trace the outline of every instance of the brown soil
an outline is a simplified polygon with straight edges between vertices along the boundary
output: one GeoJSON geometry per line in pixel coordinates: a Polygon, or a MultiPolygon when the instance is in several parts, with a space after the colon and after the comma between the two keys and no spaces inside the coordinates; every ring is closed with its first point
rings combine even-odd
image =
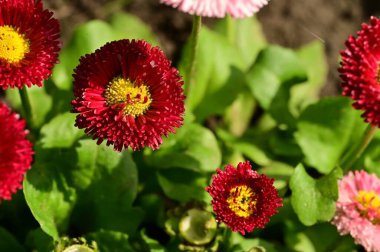
{"type": "MultiPolygon", "coordinates": [[[[372,0],[351,0],[347,1],[313,0],[300,1],[296,0],[271,0],[270,4],[259,12],[258,17],[262,24],[266,35],[269,41],[287,47],[296,48],[313,40],[318,39],[324,42],[329,68],[328,82],[321,95],[334,95],[338,93],[339,79],[336,69],[338,64],[339,52],[344,46],[344,42],[350,34],[355,34],[361,23],[369,20],[370,15],[380,15],[380,2],[372,0]]],[[[180,54],[181,47],[189,34],[191,29],[191,16],[177,11],[172,8],[160,4],[158,0],[115,0],[111,1],[103,0],[78,0],[74,1],[64,0],[45,0],[45,4],[54,10],[57,18],[61,19],[63,39],[64,43],[70,35],[73,27],[89,19],[98,18],[106,18],[109,14],[125,5],[125,10],[138,16],[151,27],[158,37],[166,54],[176,62],[180,54]]],[[[213,23],[209,18],[205,23],[213,23]]]]}

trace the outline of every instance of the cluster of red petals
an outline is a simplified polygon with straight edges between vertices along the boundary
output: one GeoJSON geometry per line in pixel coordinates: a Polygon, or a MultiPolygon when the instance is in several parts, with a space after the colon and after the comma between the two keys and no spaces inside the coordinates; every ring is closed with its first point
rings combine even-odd
{"type": "Polygon", "coordinates": [[[41,0],[0,0],[0,26],[8,25],[16,29],[28,39],[30,50],[21,61],[16,64],[11,64],[0,58],[0,88],[4,89],[17,87],[22,88],[24,84],[28,86],[35,85],[42,86],[43,80],[48,78],[52,73],[51,69],[53,68],[54,64],[58,62],[58,53],[60,49],[60,30],[58,21],[52,17],[53,13],[48,10],[44,10],[41,0]]]}
{"type": "Polygon", "coordinates": [[[282,201],[273,185],[274,180],[264,175],[260,175],[255,171],[253,171],[249,161],[238,163],[237,169],[231,165],[227,165],[224,170],[217,169],[217,175],[213,176],[211,186],[207,187],[206,190],[213,198],[212,203],[213,209],[216,214],[217,221],[223,222],[234,232],[238,231],[243,235],[247,232],[251,232],[256,228],[263,228],[269,222],[269,218],[278,212],[277,208],[282,206],[282,201]],[[230,195],[230,190],[237,186],[244,186],[244,185],[252,189],[255,195],[256,204],[254,213],[248,217],[241,217],[236,215],[230,208],[227,200],[230,195]]]}
{"type": "Polygon", "coordinates": [[[346,42],[346,49],[341,52],[342,60],[339,70],[342,81],[343,95],[351,97],[354,100],[353,107],[364,111],[362,115],[366,122],[368,122],[376,126],[380,126],[380,80],[379,76],[380,52],[380,20],[375,17],[371,17],[370,24],[363,23],[361,30],[357,32],[357,37],[350,36],[346,42]]]}
{"type": "Polygon", "coordinates": [[[25,121],[19,119],[19,115],[12,112],[7,106],[0,102],[0,157],[0,199],[10,200],[12,194],[22,187],[22,183],[25,173],[31,166],[33,152],[31,142],[26,139],[27,132],[25,129],[25,121]]]}
{"type": "Polygon", "coordinates": [[[99,145],[105,138],[108,145],[114,145],[114,149],[120,151],[124,148],[130,147],[134,150],[147,146],[156,150],[162,142],[162,135],[166,136],[171,132],[175,132],[174,128],[179,127],[183,124],[184,105],[183,82],[177,69],[171,67],[171,63],[158,47],[153,47],[143,40],[120,40],[108,43],[93,53],[81,58],[79,64],[74,73],[74,94],[75,98],[72,102],[73,112],[79,113],[76,119],[76,126],[84,129],[87,134],[98,140],[99,145]],[[119,75],[138,85],[143,84],[148,87],[152,101],[147,111],[143,114],[136,117],[124,114],[121,106],[108,106],[105,99],[104,94],[107,84],[119,75]]]}

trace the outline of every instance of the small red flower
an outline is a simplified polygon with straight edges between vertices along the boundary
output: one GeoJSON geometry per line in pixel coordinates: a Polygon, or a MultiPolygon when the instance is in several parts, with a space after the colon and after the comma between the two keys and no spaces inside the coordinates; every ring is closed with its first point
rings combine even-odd
{"type": "Polygon", "coordinates": [[[27,132],[25,129],[25,121],[19,119],[19,115],[11,111],[7,106],[0,102],[0,180],[0,199],[10,200],[12,194],[22,187],[22,183],[25,173],[31,166],[33,152],[31,142],[26,139],[27,132]]]}
{"type": "Polygon", "coordinates": [[[74,94],[75,98],[72,102],[73,112],[79,113],[76,119],[76,127],[85,128],[85,132],[97,139],[99,144],[106,139],[108,145],[114,145],[115,150],[119,151],[130,146],[134,150],[147,146],[156,150],[162,142],[162,136],[175,131],[174,128],[182,126],[184,108],[183,81],[179,75],[178,70],[172,67],[170,62],[158,47],[151,47],[147,42],[140,40],[121,40],[108,43],[93,53],[82,57],[74,75],[74,94]]]}
{"type": "Polygon", "coordinates": [[[41,0],[0,0],[0,88],[4,89],[17,87],[22,88],[24,84],[28,86],[35,85],[42,86],[43,80],[48,78],[52,72],[51,70],[57,61],[60,44],[59,24],[57,20],[52,17],[53,13],[47,10],[44,10],[41,0]]]}
{"type": "Polygon", "coordinates": [[[380,20],[375,17],[371,17],[370,24],[362,23],[362,29],[357,32],[357,37],[350,36],[346,42],[347,49],[341,52],[342,60],[339,70],[342,81],[343,95],[351,97],[354,100],[353,107],[364,111],[362,115],[366,122],[368,122],[374,125],[380,126],[380,20]]]}
{"type": "Polygon", "coordinates": [[[205,189],[213,198],[212,202],[213,209],[217,216],[217,221],[223,222],[234,231],[238,231],[244,235],[247,232],[251,232],[256,228],[263,228],[269,222],[269,218],[279,211],[275,208],[282,207],[282,201],[273,185],[274,180],[264,175],[260,175],[255,171],[253,171],[249,161],[239,163],[236,169],[231,165],[226,165],[224,172],[217,168],[217,175],[213,175],[213,180],[211,185],[205,189]]]}

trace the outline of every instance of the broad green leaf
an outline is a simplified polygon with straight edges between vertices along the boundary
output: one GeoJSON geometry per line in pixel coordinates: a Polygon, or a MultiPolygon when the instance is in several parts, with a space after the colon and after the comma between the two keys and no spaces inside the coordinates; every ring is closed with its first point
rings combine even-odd
{"type": "Polygon", "coordinates": [[[120,251],[131,252],[135,251],[132,247],[129,242],[129,237],[128,235],[124,233],[107,230],[100,230],[100,231],[93,233],[87,234],[87,238],[96,242],[99,249],[99,251],[106,252],[113,252],[120,251]]]}
{"type": "Polygon", "coordinates": [[[208,202],[212,199],[205,190],[206,185],[207,187],[208,180],[203,176],[198,173],[189,170],[181,169],[170,169],[163,171],[157,172],[158,181],[166,195],[170,198],[178,201],[183,203],[188,202],[195,199],[195,200],[208,202]]]}
{"type": "Polygon", "coordinates": [[[17,240],[5,229],[1,227],[0,228],[0,251],[19,252],[25,252],[24,248],[23,248],[17,240]]]}
{"type": "Polygon", "coordinates": [[[264,174],[269,177],[275,179],[274,184],[277,190],[281,190],[286,188],[289,182],[289,180],[292,175],[294,171],[294,168],[285,163],[276,162],[272,162],[267,166],[263,167],[259,169],[259,173],[264,174]]]}
{"type": "Polygon", "coordinates": [[[32,213],[35,218],[39,223],[43,231],[50,235],[54,240],[58,240],[60,235],[66,231],[68,227],[70,219],[70,215],[74,207],[77,197],[76,191],[68,185],[67,181],[64,176],[64,171],[65,165],[69,165],[71,162],[67,162],[67,158],[73,158],[69,151],[56,156],[48,163],[40,163],[38,158],[32,168],[27,174],[26,178],[23,183],[25,198],[32,213]]]}
{"type": "Polygon", "coordinates": [[[40,141],[43,148],[67,148],[73,145],[74,142],[81,137],[84,136],[84,132],[76,127],[74,126],[75,120],[76,115],[68,112],[66,112],[55,117],[48,123],[44,125],[41,129],[41,134],[40,141]]]}
{"type": "Polygon", "coordinates": [[[256,107],[256,103],[254,98],[252,94],[248,91],[249,92],[243,92],[239,94],[237,98],[226,110],[224,114],[224,120],[229,130],[233,135],[237,136],[241,136],[249,126],[255,109],[256,107]]]}
{"type": "Polygon", "coordinates": [[[143,39],[153,45],[159,45],[158,41],[156,37],[149,26],[144,23],[136,16],[127,13],[121,12],[117,12],[111,16],[110,20],[110,24],[118,33],[123,34],[124,38],[133,39],[143,39]]]}
{"type": "Polygon", "coordinates": [[[26,200],[35,218],[45,232],[57,240],[61,234],[66,232],[70,223],[75,223],[76,230],[82,230],[83,233],[105,228],[112,230],[132,233],[137,227],[141,219],[142,211],[132,207],[137,191],[137,169],[128,152],[120,153],[104,145],[97,146],[93,140],[81,140],[75,149],[62,149],[56,148],[46,149],[36,146],[38,155],[33,168],[28,173],[24,185],[24,192],[26,200]]]}
{"type": "Polygon", "coordinates": [[[161,168],[179,167],[201,172],[213,172],[221,164],[221,153],[214,135],[210,130],[197,124],[187,124],[178,130],[176,134],[172,134],[159,149],[153,152],[146,150],[147,157],[146,161],[154,167],[161,168]]]}
{"type": "Polygon", "coordinates": [[[142,211],[137,208],[133,208],[132,204],[137,194],[137,168],[128,152],[119,153],[104,145],[97,146],[93,140],[81,140],[76,150],[78,158],[78,166],[69,172],[70,180],[78,191],[78,201],[73,218],[77,226],[85,230],[97,230],[101,228],[129,233],[133,233],[141,220],[142,216],[142,211]],[[88,209],[92,209],[92,214],[88,214],[88,209]]]}
{"type": "Polygon", "coordinates": [[[298,57],[292,50],[275,46],[269,46],[260,52],[255,62],[247,73],[246,78],[247,83],[253,94],[263,109],[264,109],[279,123],[283,123],[294,127],[294,117],[289,110],[290,88],[294,85],[303,82],[307,79],[307,75],[306,71],[298,57]]]}
{"type": "Polygon", "coordinates": [[[290,180],[290,187],[292,191],[291,199],[291,203],[294,210],[303,224],[309,226],[313,225],[319,221],[329,221],[333,216],[335,212],[335,206],[338,195],[338,187],[337,180],[342,176],[342,172],[339,168],[334,169],[331,173],[318,179],[310,177],[301,163],[296,168],[290,180]]]}
{"type": "Polygon", "coordinates": [[[251,249],[257,246],[263,247],[264,248],[269,252],[276,252],[278,251],[274,245],[273,244],[262,239],[256,238],[247,238],[243,237],[240,233],[236,232],[232,232],[229,238],[232,246],[228,251],[239,251],[239,252],[243,251],[247,251],[247,252],[251,249]]]}
{"type": "Polygon", "coordinates": [[[289,157],[300,159],[303,155],[301,150],[294,138],[294,132],[291,130],[281,130],[277,128],[270,132],[269,141],[269,145],[272,151],[276,156],[280,156],[289,157]]]}
{"type": "Polygon", "coordinates": [[[93,52],[108,42],[121,39],[144,39],[153,44],[154,45],[159,45],[154,35],[151,31],[149,27],[136,17],[128,14],[119,12],[112,15],[109,23],[99,20],[93,20],[77,27],[66,47],[62,49],[60,56],[60,64],[57,64],[54,69],[52,78],[57,87],[64,90],[70,90],[72,85],[72,76],[74,68],[79,64],[80,57],[93,52]]]}
{"type": "Polygon", "coordinates": [[[228,17],[224,19],[220,19],[216,25],[214,29],[219,33],[223,35],[232,42],[238,50],[242,57],[245,63],[248,68],[253,62],[261,49],[265,47],[267,43],[265,37],[263,33],[261,24],[256,17],[240,19],[235,19],[228,17]]]}
{"type": "MultiPolygon", "coordinates": [[[[45,86],[41,87],[35,86],[29,88],[25,87],[23,88],[27,88],[27,91],[31,106],[34,125],[27,124],[30,128],[30,126],[37,127],[42,125],[46,120],[48,113],[52,109],[53,102],[52,98],[47,94],[45,86]]],[[[25,115],[21,108],[21,102],[19,93],[19,89],[6,89],[6,100],[10,103],[12,107],[16,108],[18,110],[22,111],[22,115],[25,119],[25,115]]]]}
{"type": "Polygon", "coordinates": [[[37,229],[30,231],[27,236],[26,241],[26,246],[28,247],[29,251],[48,252],[52,252],[54,248],[54,242],[52,238],[44,232],[41,228],[37,228],[37,229]]]}
{"type": "Polygon", "coordinates": [[[351,106],[351,102],[348,98],[342,97],[336,97],[332,98],[325,98],[319,101],[318,103],[311,105],[304,110],[300,116],[297,123],[298,130],[295,134],[296,140],[305,156],[305,162],[309,165],[315,168],[320,172],[326,174],[330,172],[337,164],[347,147],[355,123],[355,113],[351,106]]]}
{"type": "Polygon", "coordinates": [[[291,91],[291,95],[290,104],[293,115],[298,116],[300,112],[308,105],[318,100],[320,91],[325,84],[327,77],[328,67],[325,54],[324,45],[321,41],[316,40],[308,44],[297,50],[297,55],[300,60],[305,68],[306,68],[308,79],[305,83],[292,87],[291,91]]]}
{"type": "Polygon", "coordinates": [[[71,39],[65,48],[63,48],[60,54],[60,64],[57,64],[53,70],[52,79],[58,88],[65,90],[70,90],[72,87],[72,76],[74,68],[79,64],[80,57],[93,52],[108,42],[123,38],[122,34],[115,30],[106,22],[98,20],[93,20],[77,27],[74,31],[71,39]]]}
{"type": "Polygon", "coordinates": [[[259,165],[268,165],[270,162],[270,158],[261,144],[258,138],[252,137],[248,137],[244,136],[240,138],[238,138],[223,130],[219,128],[216,131],[219,138],[222,139],[224,144],[229,148],[240,153],[259,165]]]}
{"type": "Polygon", "coordinates": [[[336,229],[336,227],[328,223],[321,223],[305,228],[301,230],[293,230],[292,228],[288,228],[285,232],[285,241],[288,246],[293,251],[301,252],[308,251],[322,252],[331,251],[354,251],[355,245],[352,238],[347,236],[343,238],[339,234],[336,229]]]}
{"type": "MultiPolygon", "coordinates": [[[[233,102],[244,85],[243,70],[244,72],[244,61],[236,48],[223,36],[203,27],[201,30],[199,40],[199,46],[196,60],[195,77],[194,85],[189,87],[189,91],[187,95],[186,103],[187,109],[194,113],[198,121],[203,121],[208,115],[222,114],[227,106],[233,102]]],[[[189,50],[189,46],[187,46],[184,51],[180,65],[181,72],[184,76],[186,86],[188,81],[185,70],[188,65],[187,61],[189,50]]]]}
{"type": "Polygon", "coordinates": [[[145,230],[142,230],[141,235],[144,240],[148,246],[151,252],[164,252],[166,251],[164,246],[161,245],[158,241],[153,239],[146,235],[145,230]]]}

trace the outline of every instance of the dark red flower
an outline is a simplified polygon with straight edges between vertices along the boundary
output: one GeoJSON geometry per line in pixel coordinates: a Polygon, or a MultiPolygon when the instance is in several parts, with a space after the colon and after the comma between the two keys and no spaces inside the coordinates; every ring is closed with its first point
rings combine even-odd
{"type": "Polygon", "coordinates": [[[238,231],[244,235],[247,232],[251,232],[256,228],[263,228],[269,222],[269,218],[279,211],[275,208],[282,207],[282,201],[273,185],[274,180],[264,175],[260,175],[255,171],[253,171],[249,161],[239,163],[236,169],[231,165],[226,165],[224,172],[217,168],[217,175],[213,175],[213,180],[211,186],[207,187],[206,191],[211,195],[213,199],[211,203],[216,214],[217,221],[223,222],[234,231],[238,231]]]}
{"type": "Polygon", "coordinates": [[[373,125],[380,126],[380,20],[375,17],[371,17],[370,24],[362,23],[362,29],[357,32],[357,37],[350,36],[346,42],[347,49],[341,52],[342,60],[339,70],[342,81],[343,95],[351,97],[354,100],[353,107],[365,111],[362,115],[365,120],[373,125]]]}
{"type": "Polygon", "coordinates": [[[47,10],[44,10],[41,0],[0,0],[0,88],[4,89],[17,87],[22,88],[24,84],[28,86],[35,85],[42,86],[43,80],[48,78],[52,74],[51,70],[57,61],[60,44],[59,24],[57,20],[52,17],[53,13],[47,10]]]}
{"type": "Polygon", "coordinates": [[[25,129],[25,121],[20,119],[18,114],[14,113],[5,105],[0,100],[0,179],[0,201],[3,199],[7,200],[11,199],[11,195],[21,188],[23,179],[26,172],[31,166],[33,152],[31,142],[26,139],[27,132],[25,129]]]}
{"type": "Polygon", "coordinates": [[[184,109],[183,81],[179,75],[178,70],[172,67],[170,62],[158,47],[151,47],[147,42],[140,40],[120,40],[108,43],[93,53],[81,58],[79,64],[74,73],[74,92],[75,100],[72,101],[73,111],[77,113],[76,126],[80,128],[85,128],[85,132],[97,139],[99,144],[106,139],[108,145],[114,145],[115,150],[119,151],[130,146],[134,150],[147,146],[156,150],[162,142],[162,135],[167,136],[169,132],[175,132],[174,128],[182,125],[184,109]]]}

